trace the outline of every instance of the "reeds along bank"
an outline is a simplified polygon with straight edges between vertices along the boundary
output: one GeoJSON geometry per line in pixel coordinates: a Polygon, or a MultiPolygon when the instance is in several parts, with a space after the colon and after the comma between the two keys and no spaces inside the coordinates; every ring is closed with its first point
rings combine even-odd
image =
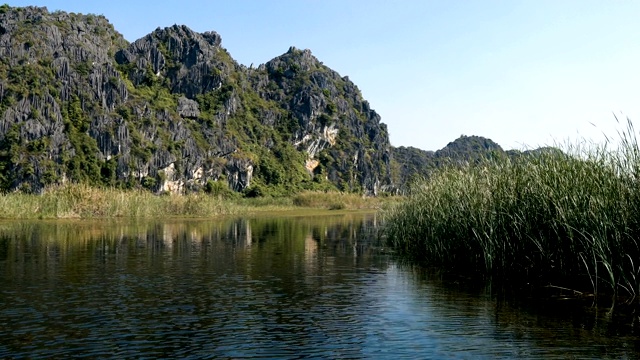
{"type": "Polygon", "coordinates": [[[622,295],[630,300],[640,293],[640,251],[637,241],[640,235],[640,154],[635,137],[632,132],[621,134],[621,146],[614,151],[607,151],[606,145],[587,148],[575,146],[565,151],[546,151],[519,157],[496,157],[471,164],[449,166],[414,184],[408,199],[385,212],[386,224],[384,233],[388,243],[400,252],[433,266],[443,267],[463,272],[482,271],[486,274],[516,281],[525,281],[539,285],[554,285],[600,294],[622,295]]]}

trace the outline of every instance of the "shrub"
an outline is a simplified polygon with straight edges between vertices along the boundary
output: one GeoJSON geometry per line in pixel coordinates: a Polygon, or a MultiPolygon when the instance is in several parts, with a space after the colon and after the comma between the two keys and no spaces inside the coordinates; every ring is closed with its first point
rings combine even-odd
{"type": "Polygon", "coordinates": [[[210,179],[206,183],[204,187],[204,191],[208,194],[218,197],[227,198],[233,198],[235,194],[229,187],[227,183],[219,180],[215,181],[210,179]]]}
{"type": "Polygon", "coordinates": [[[245,197],[252,198],[262,197],[265,196],[265,190],[263,186],[256,184],[248,187],[244,189],[243,193],[245,197]]]}

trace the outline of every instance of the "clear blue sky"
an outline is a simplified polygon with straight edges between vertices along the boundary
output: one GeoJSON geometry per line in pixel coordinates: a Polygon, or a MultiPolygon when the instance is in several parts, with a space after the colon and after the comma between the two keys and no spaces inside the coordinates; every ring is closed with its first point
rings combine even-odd
{"type": "Polygon", "coordinates": [[[334,0],[120,1],[49,1],[9,1],[12,6],[38,5],[57,11],[103,14],[127,40],[133,41],[160,27],[183,24],[199,32],[214,30],[222,36],[222,44],[239,63],[257,65],[283,53],[291,46],[310,49],[319,60],[355,83],[389,128],[392,146],[413,146],[427,150],[439,149],[462,134],[486,136],[508,149],[549,145],[569,139],[602,139],[601,133],[616,134],[613,113],[636,120],[640,130],[640,1],[622,0],[436,1],[334,0]]]}

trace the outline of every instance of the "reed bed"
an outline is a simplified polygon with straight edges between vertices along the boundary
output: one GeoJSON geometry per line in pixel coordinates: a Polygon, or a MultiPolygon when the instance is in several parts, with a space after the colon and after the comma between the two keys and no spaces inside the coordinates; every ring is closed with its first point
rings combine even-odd
{"type": "Polygon", "coordinates": [[[320,208],[332,210],[336,210],[349,209],[353,210],[360,209],[377,209],[381,207],[383,203],[390,199],[382,199],[378,197],[369,197],[354,193],[333,192],[313,191],[306,191],[293,196],[293,204],[297,206],[303,207],[320,208]]]}
{"type": "Polygon", "coordinates": [[[467,273],[476,272],[512,282],[571,289],[577,294],[613,295],[631,302],[640,294],[640,251],[637,240],[640,234],[640,153],[633,126],[630,122],[627,130],[621,133],[620,147],[610,152],[605,145],[571,145],[564,152],[550,151],[514,158],[503,157],[488,159],[479,163],[448,167],[421,181],[414,183],[407,200],[384,211],[385,226],[383,233],[386,241],[400,253],[434,266],[467,273]]]}
{"type": "Polygon", "coordinates": [[[0,218],[19,219],[30,219],[83,218],[127,217],[146,218],[173,216],[213,216],[227,214],[233,214],[241,210],[241,207],[206,194],[170,195],[159,196],[143,190],[123,190],[111,188],[99,188],[81,184],[67,184],[62,186],[57,186],[46,189],[42,194],[35,194],[13,193],[0,195],[0,218]]]}
{"type": "Polygon", "coordinates": [[[248,215],[256,213],[279,213],[298,210],[302,208],[327,210],[343,209],[347,210],[368,209],[378,209],[381,199],[364,198],[360,195],[334,192],[306,192],[288,197],[266,197],[245,199],[241,198],[225,198],[204,193],[192,193],[184,195],[156,195],[144,190],[126,190],[111,188],[102,188],[81,184],[66,184],[48,188],[41,194],[28,194],[17,192],[6,194],[0,194],[0,219],[55,219],[78,218],[148,218],[171,217],[212,217],[228,215],[248,215]]]}

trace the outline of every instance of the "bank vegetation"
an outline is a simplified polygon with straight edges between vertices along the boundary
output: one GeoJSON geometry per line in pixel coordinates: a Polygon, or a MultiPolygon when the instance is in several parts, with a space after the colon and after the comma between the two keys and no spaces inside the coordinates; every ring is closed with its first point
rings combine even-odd
{"type": "Polygon", "coordinates": [[[428,265],[466,274],[480,274],[519,285],[529,284],[537,288],[570,289],[573,294],[585,296],[612,295],[623,301],[637,301],[640,290],[640,151],[633,126],[630,122],[626,131],[621,132],[619,146],[586,144],[570,145],[563,151],[543,151],[526,156],[512,157],[498,156],[467,164],[454,164],[438,171],[428,178],[414,183],[407,199],[386,211],[384,235],[387,242],[399,252],[428,265]]]}
{"type": "Polygon", "coordinates": [[[286,197],[269,197],[245,198],[228,192],[223,195],[204,192],[181,195],[172,194],[156,195],[144,189],[132,189],[128,190],[105,187],[97,187],[84,184],[67,184],[48,188],[41,194],[31,194],[19,192],[0,194],[0,219],[15,219],[128,218],[189,217],[243,216],[257,213],[280,212],[308,210],[361,210],[366,209],[375,210],[381,207],[384,199],[363,196],[359,194],[334,191],[306,191],[286,197]]]}

